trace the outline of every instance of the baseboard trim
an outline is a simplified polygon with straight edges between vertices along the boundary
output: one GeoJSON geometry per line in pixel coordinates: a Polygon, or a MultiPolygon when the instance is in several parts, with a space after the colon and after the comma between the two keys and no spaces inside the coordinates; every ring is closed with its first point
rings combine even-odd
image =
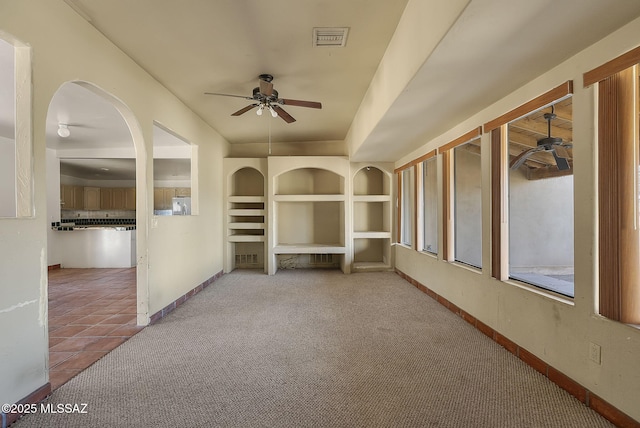
{"type": "Polygon", "coordinates": [[[54,270],[61,269],[61,264],[55,264],[53,265],[49,265],[48,267],[48,271],[54,270]]]}
{"type": "Polygon", "coordinates": [[[149,323],[150,325],[156,323],[189,299],[206,288],[218,279],[224,274],[222,270],[217,273],[194,288],[169,304],[159,311],[151,315],[149,323]]]}
{"type": "MultiPolygon", "coordinates": [[[[16,403],[17,404],[38,404],[50,395],[52,391],[51,385],[48,381],[47,383],[33,392],[16,403]]],[[[16,422],[24,414],[18,413],[1,413],[2,418],[1,420],[2,424],[2,428],[6,428],[16,422]]]]}
{"type": "Polygon", "coordinates": [[[551,381],[586,405],[617,426],[624,428],[640,428],[640,422],[635,420],[609,403],[605,401],[586,388],[542,360],[527,350],[521,347],[489,326],[483,323],[454,304],[400,270],[396,269],[396,273],[402,278],[470,324],[524,362],[545,376],[551,381]]]}

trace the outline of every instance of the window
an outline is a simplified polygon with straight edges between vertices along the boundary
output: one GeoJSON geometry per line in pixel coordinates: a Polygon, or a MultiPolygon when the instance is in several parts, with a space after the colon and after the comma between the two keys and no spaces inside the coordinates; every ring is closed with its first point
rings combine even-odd
{"type": "Polygon", "coordinates": [[[34,215],[33,200],[31,113],[31,49],[14,39],[0,39],[0,198],[3,202],[0,207],[0,217],[30,217],[34,215]]]}
{"type": "Polygon", "coordinates": [[[399,175],[401,192],[400,197],[400,214],[399,218],[400,226],[400,243],[408,246],[412,246],[413,222],[414,179],[414,169],[412,166],[401,171],[399,175]]]}
{"type": "Polygon", "coordinates": [[[154,123],[153,163],[154,181],[154,215],[189,215],[196,214],[196,196],[193,190],[197,175],[192,166],[197,158],[197,147],[190,144],[159,125],[154,123]]]}
{"type": "Polygon", "coordinates": [[[589,86],[597,83],[598,105],[598,194],[599,234],[599,293],[598,312],[607,318],[630,324],[640,325],[640,225],[638,197],[640,166],[639,168],[640,137],[639,133],[640,97],[639,67],[640,51],[639,47],[585,74],[584,85],[589,86]]]}
{"type": "Polygon", "coordinates": [[[0,39],[0,198],[3,202],[0,206],[0,217],[16,217],[16,150],[15,127],[15,72],[14,47],[8,43],[0,39]]]}
{"type": "Polygon", "coordinates": [[[512,122],[508,126],[508,150],[510,158],[508,180],[509,243],[509,277],[527,283],[571,297],[574,295],[574,228],[573,215],[572,102],[570,97],[512,122]],[[547,144],[542,151],[542,143],[547,144]]]}
{"type": "Polygon", "coordinates": [[[422,229],[422,246],[421,250],[434,254],[438,254],[438,198],[437,175],[437,164],[436,157],[434,156],[422,162],[422,229]]]}
{"type": "Polygon", "coordinates": [[[500,280],[512,279],[571,297],[574,293],[573,280],[573,205],[572,106],[570,96],[573,92],[573,81],[568,81],[517,108],[485,124],[484,132],[491,132],[491,276],[500,280]]]}
{"type": "Polygon", "coordinates": [[[481,169],[481,155],[480,140],[476,139],[453,149],[453,192],[454,260],[478,268],[482,267],[482,224],[481,189],[482,182],[481,169]]]}

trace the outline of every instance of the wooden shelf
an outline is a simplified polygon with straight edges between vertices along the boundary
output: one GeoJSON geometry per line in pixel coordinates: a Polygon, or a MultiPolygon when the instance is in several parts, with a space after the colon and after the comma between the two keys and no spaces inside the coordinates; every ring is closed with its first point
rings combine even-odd
{"type": "Polygon", "coordinates": [[[359,232],[354,232],[353,234],[353,238],[356,239],[390,239],[391,237],[391,232],[379,231],[361,231],[359,232]]]}
{"type": "Polygon", "coordinates": [[[265,236],[263,235],[229,235],[227,238],[228,242],[235,242],[233,243],[242,242],[265,242],[265,236]]]}
{"type": "Polygon", "coordinates": [[[228,198],[228,202],[234,203],[252,203],[263,202],[263,204],[266,200],[267,199],[263,196],[229,196],[228,198]]]}
{"type": "Polygon", "coordinates": [[[232,209],[228,210],[228,215],[233,216],[264,216],[265,214],[265,210],[263,209],[232,209]]]}
{"type": "Polygon", "coordinates": [[[251,223],[235,222],[233,223],[229,223],[228,228],[229,229],[237,229],[235,230],[244,229],[264,229],[266,224],[262,223],[251,223]]]}
{"type": "Polygon", "coordinates": [[[341,194],[304,194],[300,195],[274,195],[274,202],[320,202],[345,201],[346,199],[345,195],[341,194]]]}
{"type": "Polygon", "coordinates": [[[339,244],[279,244],[274,247],[274,254],[346,254],[346,247],[339,244]]]}
{"type": "Polygon", "coordinates": [[[391,199],[390,195],[354,195],[353,198],[353,202],[389,202],[391,199]]]}

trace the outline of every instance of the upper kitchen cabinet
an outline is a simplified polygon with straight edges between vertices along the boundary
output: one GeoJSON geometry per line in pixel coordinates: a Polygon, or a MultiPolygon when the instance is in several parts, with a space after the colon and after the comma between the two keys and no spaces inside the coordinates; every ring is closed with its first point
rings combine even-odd
{"type": "Polygon", "coordinates": [[[84,210],[101,210],[101,195],[99,187],[84,187],[84,210]]]}

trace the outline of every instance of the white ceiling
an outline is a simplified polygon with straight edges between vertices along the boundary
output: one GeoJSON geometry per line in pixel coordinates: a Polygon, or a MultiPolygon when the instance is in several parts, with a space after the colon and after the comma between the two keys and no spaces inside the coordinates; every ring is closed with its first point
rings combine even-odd
{"type": "MultiPolygon", "coordinates": [[[[184,2],[165,0],[64,0],[233,144],[264,142],[268,123],[272,123],[273,141],[292,142],[343,141],[405,8],[408,0],[191,0],[184,2]],[[281,97],[322,102],[322,111],[300,107],[284,107],[298,120],[290,125],[266,115],[259,117],[250,112],[238,117],[229,115],[250,103],[240,98],[205,96],[204,91],[250,95],[260,73],[274,74],[273,82],[281,97]],[[311,43],[313,27],[350,27],[349,37],[345,48],[314,48],[311,43]]],[[[640,15],[640,0],[530,0],[526,2],[508,0],[470,0],[448,31],[439,35],[440,41],[410,81],[402,83],[404,88],[351,158],[357,161],[395,161],[468,117],[640,15]]],[[[72,137],[62,143],[55,135],[56,121],[68,120],[72,125],[71,132],[90,144],[130,144],[130,138],[119,116],[105,116],[105,107],[98,102],[88,106],[89,99],[79,93],[69,95],[61,91],[52,102],[47,130],[51,147],[74,144],[72,137]]],[[[453,3],[436,0],[409,0],[433,3],[433,8],[454,8],[453,3]]]]}
{"type": "Polygon", "coordinates": [[[191,0],[184,2],[165,0],[66,0],[89,19],[91,23],[209,123],[231,143],[265,142],[269,115],[258,117],[252,112],[236,118],[229,115],[250,103],[246,99],[206,96],[203,92],[215,92],[250,96],[261,73],[274,75],[274,87],[282,98],[317,101],[324,105],[321,111],[299,107],[284,107],[297,121],[289,125],[281,120],[272,120],[272,141],[293,142],[343,140],[359,105],[401,16],[407,0],[191,0]],[[349,37],[345,48],[313,48],[312,43],[313,27],[350,27],[349,37]]]}

